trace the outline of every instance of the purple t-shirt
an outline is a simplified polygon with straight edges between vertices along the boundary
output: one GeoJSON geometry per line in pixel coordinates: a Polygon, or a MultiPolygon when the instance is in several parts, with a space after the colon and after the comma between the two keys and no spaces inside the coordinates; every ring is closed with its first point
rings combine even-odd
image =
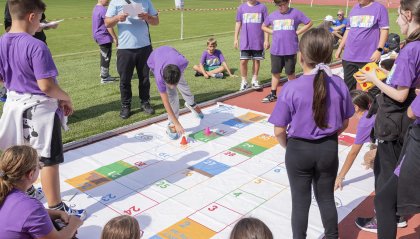
{"type": "Polygon", "coordinates": [[[112,36],[111,36],[106,27],[104,22],[106,11],[107,13],[107,8],[101,5],[95,5],[95,6],[92,13],[92,32],[94,40],[100,45],[109,43],[113,42],[112,36]]]}
{"type": "Polygon", "coordinates": [[[328,128],[324,129],[318,128],[313,118],[312,106],[313,100],[313,83],[315,75],[303,75],[296,79],[288,82],[282,87],[275,107],[268,121],[278,127],[288,127],[287,133],[288,137],[308,139],[310,140],[323,138],[334,134],[343,127],[343,121],[350,118],[354,113],[354,107],[352,103],[351,97],[347,87],[342,78],[335,75],[325,78],[327,89],[327,96],[326,103],[328,107],[327,120],[328,128]]]}
{"type": "Polygon", "coordinates": [[[175,49],[169,46],[162,46],[157,48],[152,52],[147,61],[149,68],[153,71],[158,90],[158,91],[162,93],[166,92],[166,84],[163,78],[163,70],[166,65],[172,64],[178,66],[182,74],[189,63],[187,59],[175,49]]]}
{"type": "Polygon", "coordinates": [[[412,101],[411,108],[413,112],[416,117],[416,121],[413,123],[418,124],[420,125],[420,96],[417,96],[413,102],[412,101]]]}
{"type": "Polygon", "coordinates": [[[43,42],[26,33],[5,33],[0,39],[0,78],[3,79],[6,88],[20,93],[30,93],[34,94],[45,95],[40,89],[37,84],[37,80],[49,78],[53,78],[54,80],[58,73],[50,52],[46,44],[43,42]]]}
{"type": "Polygon", "coordinates": [[[375,121],[375,115],[373,115],[370,119],[366,118],[368,111],[365,111],[360,120],[359,121],[357,128],[355,142],[353,143],[357,144],[362,145],[362,144],[370,142],[370,133],[374,125],[375,121]]]}
{"type": "Polygon", "coordinates": [[[240,41],[240,50],[264,50],[264,33],[261,28],[262,23],[264,22],[268,15],[267,7],[263,4],[256,2],[256,5],[252,6],[249,6],[248,3],[244,3],[238,7],[236,18],[236,22],[241,22],[240,41]]]}
{"type": "Polygon", "coordinates": [[[311,20],[300,11],[294,8],[290,8],[288,12],[284,14],[277,10],[269,15],[267,19],[263,22],[265,26],[272,26],[273,33],[270,53],[273,55],[278,55],[282,56],[287,55],[293,55],[297,53],[298,49],[298,37],[296,33],[298,27],[301,23],[308,24],[311,20]]]}
{"type": "Polygon", "coordinates": [[[399,86],[404,87],[415,88],[420,85],[420,41],[416,41],[408,44],[403,48],[401,50],[386,80],[386,84],[390,85],[396,88],[399,86]]]}
{"type": "Polygon", "coordinates": [[[220,66],[225,60],[223,55],[221,51],[216,49],[213,53],[214,54],[210,54],[206,49],[203,53],[200,62],[202,65],[209,66],[220,66]]]}
{"type": "Polygon", "coordinates": [[[354,62],[370,62],[370,58],[376,50],[378,46],[380,35],[380,28],[389,29],[389,21],[387,9],[381,4],[377,2],[372,2],[372,4],[366,7],[362,7],[358,4],[355,5],[351,11],[348,18],[347,29],[349,29],[344,51],[343,58],[344,60],[354,62]]]}
{"type": "Polygon", "coordinates": [[[29,197],[23,192],[14,188],[7,196],[2,205],[0,205],[0,238],[16,239],[37,238],[46,237],[53,229],[52,222],[47,212],[43,206],[38,200],[29,197]]]}

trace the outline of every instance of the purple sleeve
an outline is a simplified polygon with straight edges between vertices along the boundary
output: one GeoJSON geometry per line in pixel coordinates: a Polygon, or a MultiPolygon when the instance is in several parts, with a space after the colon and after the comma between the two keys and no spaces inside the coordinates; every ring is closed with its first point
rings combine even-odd
{"type": "Polygon", "coordinates": [[[263,11],[262,12],[263,22],[265,22],[265,19],[269,18],[268,17],[268,11],[266,6],[264,5],[263,11]]]}
{"type": "Polygon", "coordinates": [[[28,217],[25,222],[23,226],[22,231],[26,231],[29,234],[34,238],[39,238],[44,237],[50,233],[53,229],[53,225],[51,220],[47,212],[43,206],[39,203],[36,203],[39,205],[34,205],[36,208],[28,217]]]}
{"type": "Polygon", "coordinates": [[[303,12],[299,11],[299,16],[298,14],[299,21],[305,25],[309,23],[311,20],[311,19],[306,16],[303,12]]]}
{"type": "Polygon", "coordinates": [[[237,12],[236,18],[236,22],[241,22],[242,24],[242,8],[243,7],[239,6],[237,12]]]}
{"type": "Polygon", "coordinates": [[[206,61],[207,51],[204,51],[201,57],[200,63],[203,65],[206,65],[206,61]]]}
{"type": "Polygon", "coordinates": [[[53,60],[52,56],[48,48],[44,43],[40,42],[37,46],[37,47],[32,55],[32,64],[34,72],[34,74],[37,80],[51,78],[55,78],[58,74],[58,72],[53,60]]]}
{"type": "Polygon", "coordinates": [[[406,51],[402,50],[398,56],[395,62],[395,68],[390,81],[392,85],[397,86],[404,87],[408,87],[410,88],[417,78],[416,74],[416,70],[415,61],[411,59],[409,55],[409,51],[406,51]]]}
{"type": "Polygon", "coordinates": [[[278,99],[275,107],[273,111],[268,120],[268,122],[272,123],[274,126],[281,127],[287,127],[287,125],[291,122],[292,118],[292,116],[290,108],[288,103],[292,100],[291,99],[287,99],[287,82],[283,87],[278,97],[278,99]]]}
{"type": "Polygon", "coordinates": [[[179,60],[178,65],[179,67],[181,72],[183,73],[187,67],[189,63],[189,61],[181,54],[179,54],[179,60]]]}
{"type": "Polygon", "coordinates": [[[348,119],[352,117],[354,115],[355,111],[351,96],[349,91],[346,85],[342,79],[340,78],[342,93],[343,91],[343,108],[344,112],[342,112],[343,114],[343,119],[348,119]]]}
{"type": "MultiPolygon", "coordinates": [[[[369,120],[364,117],[362,117],[359,122],[358,125],[356,133],[355,144],[361,145],[365,143],[370,142],[370,133],[372,129],[373,125],[374,124],[369,124],[369,120]]],[[[373,120],[372,122],[374,122],[373,120]]]]}
{"type": "Polygon", "coordinates": [[[380,9],[378,19],[378,24],[380,28],[389,28],[389,17],[387,9],[381,3],[380,5],[380,9]]]}
{"type": "Polygon", "coordinates": [[[419,119],[420,117],[420,96],[417,96],[413,102],[412,101],[411,108],[412,110],[414,115],[419,119]]]}
{"type": "Polygon", "coordinates": [[[149,67],[153,72],[155,79],[156,84],[159,92],[162,93],[166,92],[166,86],[162,78],[161,73],[157,66],[156,65],[154,55],[155,57],[155,52],[152,52],[147,61],[147,64],[149,67]]]}
{"type": "Polygon", "coordinates": [[[225,59],[221,51],[219,49],[219,57],[220,63],[226,62],[225,61],[225,59]]]}
{"type": "Polygon", "coordinates": [[[269,26],[271,25],[270,16],[272,15],[270,15],[264,20],[263,24],[268,27],[269,26]]]}

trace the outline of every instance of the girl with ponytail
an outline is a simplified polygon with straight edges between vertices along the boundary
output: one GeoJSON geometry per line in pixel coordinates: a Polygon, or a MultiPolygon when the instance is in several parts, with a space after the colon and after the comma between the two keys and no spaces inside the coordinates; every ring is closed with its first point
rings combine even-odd
{"type": "Polygon", "coordinates": [[[274,132],[280,145],[287,149],[285,161],[288,174],[292,197],[292,224],[293,238],[305,238],[308,225],[308,214],[311,201],[311,186],[313,186],[315,197],[318,203],[325,231],[325,237],[329,239],[338,238],[338,225],[337,212],[334,199],[334,185],[338,168],[338,135],[347,127],[349,118],[354,114],[354,109],[348,89],[342,78],[334,75],[326,64],[331,63],[333,48],[332,43],[332,35],[325,29],[314,28],[304,33],[299,43],[300,57],[299,61],[303,70],[303,75],[295,80],[287,82],[283,87],[278,98],[278,101],[269,119],[274,126],[274,132]]]}
{"type": "Polygon", "coordinates": [[[78,217],[69,215],[63,211],[57,210],[46,210],[41,203],[36,199],[29,197],[26,192],[38,178],[41,167],[36,150],[28,146],[14,146],[5,150],[0,158],[0,238],[35,238],[50,239],[73,238],[76,232],[77,228],[81,226],[82,222],[78,217]],[[52,220],[58,219],[68,225],[58,232],[53,226],[52,220]]]}

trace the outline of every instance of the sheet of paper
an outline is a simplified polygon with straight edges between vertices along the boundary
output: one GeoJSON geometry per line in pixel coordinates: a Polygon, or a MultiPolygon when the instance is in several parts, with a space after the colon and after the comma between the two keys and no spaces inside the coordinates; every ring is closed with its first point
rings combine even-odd
{"type": "Polygon", "coordinates": [[[132,4],[128,4],[123,6],[123,12],[129,14],[130,17],[138,17],[138,13],[139,14],[144,12],[141,4],[137,4],[133,3],[132,4]]]}
{"type": "Polygon", "coordinates": [[[46,23],[40,23],[40,26],[44,28],[46,27],[50,27],[56,25],[57,25],[61,22],[65,20],[64,19],[60,19],[62,20],[53,21],[46,23]]]}

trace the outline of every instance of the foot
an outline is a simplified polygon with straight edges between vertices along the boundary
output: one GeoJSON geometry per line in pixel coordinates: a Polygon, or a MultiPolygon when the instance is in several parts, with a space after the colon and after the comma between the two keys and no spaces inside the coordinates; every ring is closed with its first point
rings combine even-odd
{"type": "Polygon", "coordinates": [[[197,71],[195,73],[195,77],[199,77],[204,76],[203,74],[197,71]]]}
{"type": "Polygon", "coordinates": [[[115,82],[117,78],[115,77],[107,76],[109,77],[103,78],[101,76],[101,84],[105,84],[115,82]]]}
{"type": "Polygon", "coordinates": [[[277,96],[271,93],[270,94],[266,96],[266,97],[262,99],[262,103],[276,102],[275,101],[277,100],[277,96]]]}
{"type": "Polygon", "coordinates": [[[122,119],[126,119],[130,117],[130,106],[122,106],[120,112],[120,116],[122,119]]]}
{"type": "Polygon", "coordinates": [[[69,215],[71,215],[79,217],[82,221],[86,219],[87,215],[87,213],[85,209],[75,209],[68,206],[63,202],[58,206],[53,208],[51,208],[49,209],[56,210],[60,210],[65,212],[69,215]]]}
{"type": "Polygon", "coordinates": [[[252,82],[251,87],[256,90],[262,89],[262,87],[257,80],[253,81],[252,82]]]}
{"type": "Polygon", "coordinates": [[[372,218],[362,218],[360,217],[356,218],[355,222],[356,226],[360,228],[361,230],[374,233],[377,233],[377,223],[376,216],[372,218]]]}
{"type": "Polygon", "coordinates": [[[36,188],[33,186],[28,190],[26,191],[28,192],[26,192],[29,197],[37,199],[39,201],[43,199],[45,195],[44,194],[41,187],[36,188]]]}
{"type": "Polygon", "coordinates": [[[150,115],[154,114],[155,112],[155,111],[150,104],[148,100],[147,102],[145,102],[141,103],[141,109],[145,111],[144,112],[150,115]]]}
{"type": "Polygon", "coordinates": [[[166,132],[169,138],[173,140],[175,140],[179,138],[179,136],[177,132],[176,131],[175,126],[171,123],[169,123],[167,127],[167,128],[166,132]]]}
{"type": "Polygon", "coordinates": [[[189,109],[197,118],[203,119],[204,117],[204,115],[201,110],[199,106],[196,104],[192,106],[190,105],[186,102],[185,103],[185,107],[189,109]]]}
{"type": "Polygon", "coordinates": [[[241,82],[240,91],[244,91],[245,90],[249,87],[247,82],[241,82]]]}
{"type": "Polygon", "coordinates": [[[403,228],[407,227],[407,222],[405,218],[406,217],[400,216],[397,218],[397,227],[399,228],[403,228]]]}
{"type": "Polygon", "coordinates": [[[224,76],[224,74],[222,73],[216,73],[216,75],[215,73],[213,77],[216,78],[222,79],[224,76]]]}

